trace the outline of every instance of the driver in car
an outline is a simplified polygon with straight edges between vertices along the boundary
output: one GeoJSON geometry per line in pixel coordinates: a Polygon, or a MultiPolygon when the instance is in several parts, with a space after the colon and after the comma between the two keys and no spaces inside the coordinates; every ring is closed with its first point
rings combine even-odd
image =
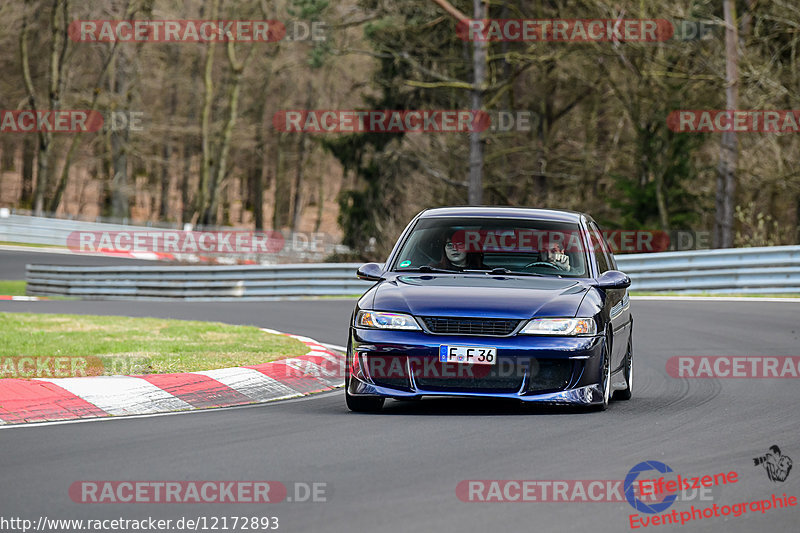
{"type": "Polygon", "coordinates": [[[557,268],[564,271],[571,271],[570,259],[566,254],[562,245],[557,242],[549,244],[546,249],[541,252],[541,260],[553,265],[557,268]]]}

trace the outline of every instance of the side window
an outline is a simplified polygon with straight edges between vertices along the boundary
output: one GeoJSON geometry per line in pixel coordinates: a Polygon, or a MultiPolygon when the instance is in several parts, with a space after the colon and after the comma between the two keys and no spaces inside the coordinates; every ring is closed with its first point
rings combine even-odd
{"type": "Polygon", "coordinates": [[[591,222],[589,225],[589,231],[599,271],[601,274],[611,269],[611,260],[608,255],[607,250],[607,245],[595,223],[591,222]]]}
{"type": "Polygon", "coordinates": [[[594,222],[593,224],[595,229],[601,237],[601,240],[605,254],[607,263],[610,269],[617,270],[617,266],[615,258],[612,250],[610,246],[603,236],[602,232],[598,226],[594,222]]]}

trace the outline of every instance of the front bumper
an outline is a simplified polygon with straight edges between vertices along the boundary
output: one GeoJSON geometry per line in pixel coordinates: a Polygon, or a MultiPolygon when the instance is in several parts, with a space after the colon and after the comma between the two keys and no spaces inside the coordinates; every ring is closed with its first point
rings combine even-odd
{"type": "Polygon", "coordinates": [[[603,403],[602,366],[605,340],[602,335],[590,337],[554,337],[519,335],[508,337],[494,337],[451,335],[434,335],[423,332],[375,330],[351,327],[348,357],[348,394],[355,396],[375,396],[401,398],[425,396],[458,396],[512,398],[527,402],[589,405],[603,403]],[[498,348],[496,365],[473,365],[439,362],[440,345],[454,345],[498,348]]]}

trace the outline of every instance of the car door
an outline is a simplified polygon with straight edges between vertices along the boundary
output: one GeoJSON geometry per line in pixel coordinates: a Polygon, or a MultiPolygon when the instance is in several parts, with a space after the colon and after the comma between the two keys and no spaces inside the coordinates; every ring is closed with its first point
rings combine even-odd
{"type": "MultiPolygon", "coordinates": [[[[630,312],[629,297],[627,289],[613,289],[606,290],[611,326],[611,362],[612,372],[623,366],[629,337],[631,332],[630,321],[630,312]]],[[[616,270],[616,263],[612,252],[596,223],[590,220],[588,224],[589,232],[595,254],[599,275],[608,270],[616,270]]]]}

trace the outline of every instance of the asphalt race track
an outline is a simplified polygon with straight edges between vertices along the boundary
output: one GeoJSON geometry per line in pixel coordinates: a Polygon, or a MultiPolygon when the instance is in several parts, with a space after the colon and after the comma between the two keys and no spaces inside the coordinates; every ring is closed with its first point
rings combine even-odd
{"type": "MultiPolygon", "coordinates": [[[[714,493],[714,501],[675,502],[673,510],[726,505],[800,493],[800,473],[796,467],[785,482],[773,482],[752,460],[776,443],[792,460],[800,461],[800,444],[797,381],[792,379],[675,379],[664,370],[667,358],[677,355],[800,355],[800,304],[791,302],[632,301],[635,318],[635,380],[633,400],[614,403],[602,413],[571,413],[553,409],[523,409],[512,403],[446,399],[388,403],[381,415],[348,413],[341,391],[287,402],[176,415],[0,429],[0,515],[27,518],[148,518],[167,519],[233,516],[278,516],[282,532],[406,531],[410,532],[627,531],[633,508],[627,502],[509,503],[471,503],[458,500],[455,487],[461,480],[622,480],[633,466],[648,459],[662,462],[686,477],[736,471],[739,481],[714,493]],[[266,480],[326,483],[327,501],[314,503],[238,504],[77,504],[68,495],[70,484],[80,480],[266,480]]],[[[0,310],[169,317],[253,324],[305,335],[343,346],[353,301],[342,300],[227,303],[55,301],[0,303],[0,310]]],[[[650,526],[647,531],[798,531],[800,508],[793,507],[672,525],[650,526]]]]}
{"type": "Polygon", "coordinates": [[[25,280],[25,264],[56,264],[66,266],[113,266],[117,265],[134,266],[157,266],[157,262],[153,261],[134,259],[122,257],[108,257],[68,253],[58,254],[42,251],[38,249],[26,250],[8,250],[0,249],[0,280],[25,280]]]}

